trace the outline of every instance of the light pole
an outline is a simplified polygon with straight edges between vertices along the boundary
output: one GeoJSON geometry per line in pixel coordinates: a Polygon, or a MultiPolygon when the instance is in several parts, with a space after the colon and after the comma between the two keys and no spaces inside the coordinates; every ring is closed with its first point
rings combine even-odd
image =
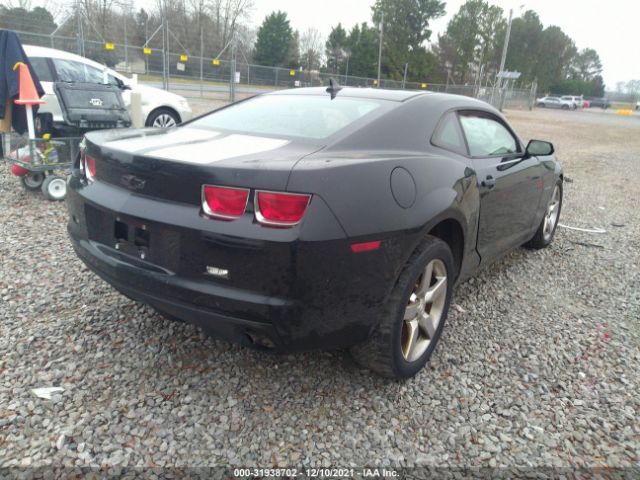
{"type": "MultiPolygon", "coordinates": [[[[512,23],[513,11],[513,7],[509,13],[509,18],[503,48],[499,72],[500,73],[504,71],[510,37],[512,23]]],[[[519,6],[519,10],[521,10],[526,6],[523,4],[519,6]]]]}
{"type": "Polygon", "coordinates": [[[509,18],[506,32],[505,39],[503,47],[501,61],[499,71],[499,73],[503,72],[505,66],[506,58],[510,36],[511,27],[512,21],[513,9],[510,9],[509,18]]]}
{"type": "Polygon", "coordinates": [[[347,86],[348,77],[349,67],[349,63],[351,52],[350,50],[343,50],[342,53],[346,56],[346,60],[345,79],[345,86],[347,86]]]}
{"type": "Polygon", "coordinates": [[[381,72],[381,65],[382,43],[383,39],[384,21],[384,12],[382,12],[380,26],[379,47],[378,58],[377,83],[377,87],[380,88],[381,72]]]}
{"type": "MultiPolygon", "coordinates": [[[[511,8],[509,13],[509,17],[502,54],[500,66],[498,74],[496,80],[494,84],[494,93],[497,86],[499,92],[502,87],[502,83],[503,81],[502,76],[498,76],[504,72],[510,36],[512,23],[513,12],[513,8],[511,8]]],[[[502,110],[502,106],[504,93],[501,93],[500,106],[500,111],[502,110]]],[[[519,6],[519,10],[523,9],[525,5],[523,4],[519,6]]],[[[493,94],[492,99],[493,101],[493,94]]]]}

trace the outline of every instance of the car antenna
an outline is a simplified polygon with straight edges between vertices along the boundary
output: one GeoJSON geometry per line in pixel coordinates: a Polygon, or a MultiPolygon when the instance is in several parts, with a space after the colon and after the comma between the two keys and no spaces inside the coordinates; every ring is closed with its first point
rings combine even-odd
{"type": "Polygon", "coordinates": [[[327,87],[326,92],[330,94],[331,101],[335,98],[337,94],[342,88],[335,79],[331,78],[329,80],[329,87],[327,87]]]}

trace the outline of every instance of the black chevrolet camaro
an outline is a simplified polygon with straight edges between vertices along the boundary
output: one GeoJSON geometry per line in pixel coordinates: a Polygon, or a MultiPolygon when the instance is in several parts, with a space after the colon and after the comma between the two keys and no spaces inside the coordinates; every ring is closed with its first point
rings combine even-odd
{"type": "Polygon", "coordinates": [[[278,91],[233,104],[172,129],[117,130],[88,133],[81,156],[68,183],[69,234],[77,254],[95,273],[130,298],[150,305],[167,317],[190,322],[223,339],[281,351],[349,347],[357,361],[383,375],[402,379],[416,374],[430,357],[443,329],[455,283],[520,245],[541,249],[551,243],[561,210],[563,175],[550,143],[533,140],[525,147],[503,116],[490,105],[470,98],[437,93],[332,87],[278,91]]]}

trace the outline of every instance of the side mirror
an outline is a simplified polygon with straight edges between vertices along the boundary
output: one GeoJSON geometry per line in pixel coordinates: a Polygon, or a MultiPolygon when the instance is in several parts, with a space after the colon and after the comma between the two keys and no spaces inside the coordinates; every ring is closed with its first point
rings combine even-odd
{"type": "Polygon", "coordinates": [[[552,143],[540,140],[530,140],[526,148],[526,156],[545,156],[552,155],[555,151],[552,143]]]}

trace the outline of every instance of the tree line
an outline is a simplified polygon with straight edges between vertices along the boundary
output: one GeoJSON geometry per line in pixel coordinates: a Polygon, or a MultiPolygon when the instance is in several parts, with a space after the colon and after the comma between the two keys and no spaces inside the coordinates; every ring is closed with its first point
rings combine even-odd
{"type": "MultiPolygon", "coordinates": [[[[508,20],[503,9],[484,0],[467,0],[453,16],[442,33],[432,38],[431,22],[445,15],[445,2],[441,0],[374,0],[370,21],[350,26],[339,24],[333,26],[326,40],[315,27],[302,32],[293,28],[285,12],[275,11],[266,16],[257,30],[250,28],[251,0],[156,0],[154,8],[134,10],[132,0],[79,0],[58,25],[48,9],[0,6],[0,27],[49,34],[56,30],[59,35],[75,36],[78,28],[77,15],[82,15],[83,35],[89,40],[118,42],[162,48],[162,35],[157,35],[149,40],[164,19],[168,19],[173,49],[185,49],[192,55],[199,55],[202,46],[206,57],[230,58],[231,49],[224,49],[234,37],[242,60],[258,64],[373,78],[377,77],[380,30],[383,29],[381,72],[383,78],[402,80],[405,74],[408,81],[462,84],[492,84],[499,69],[508,20]]],[[[597,52],[589,47],[579,50],[572,39],[557,26],[544,26],[535,11],[528,10],[512,20],[509,48],[505,65],[505,70],[521,72],[520,85],[527,86],[536,81],[540,92],[566,93],[603,96],[602,65],[597,52]]]]}

